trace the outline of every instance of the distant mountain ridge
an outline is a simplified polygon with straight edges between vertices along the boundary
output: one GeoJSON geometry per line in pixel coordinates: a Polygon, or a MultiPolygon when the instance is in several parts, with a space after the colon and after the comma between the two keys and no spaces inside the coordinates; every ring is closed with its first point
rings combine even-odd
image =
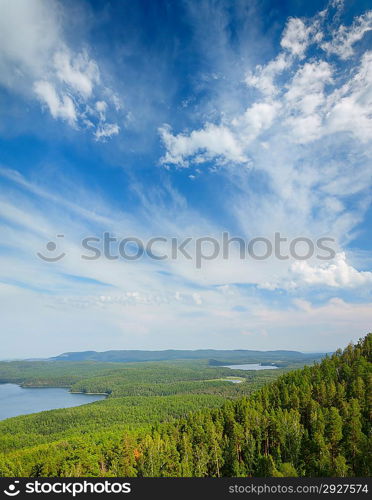
{"type": "Polygon", "coordinates": [[[50,361],[89,361],[112,362],[134,362],[157,361],[210,359],[211,364],[219,365],[225,363],[276,363],[303,362],[322,358],[326,353],[303,353],[298,351],[282,350],[267,351],[247,350],[221,350],[209,349],[187,350],[170,350],[153,351],[137,350],[111,350],[103,352],[92,351],[72,352],[67,352],[55,357],[49,358],[50,361]]]}

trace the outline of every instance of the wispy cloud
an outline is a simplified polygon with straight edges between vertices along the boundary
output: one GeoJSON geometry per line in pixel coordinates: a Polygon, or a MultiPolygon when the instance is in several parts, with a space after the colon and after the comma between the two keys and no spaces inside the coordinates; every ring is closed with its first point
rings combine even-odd
{"type": "Polygon", "coordinates": [[[89,54],[88,48],[77,49],[70,46],[65,38],[64,29],[68,19],[62,10],[62,6],[55,0],[17,0],[13,2],[0,0],[0,83],[19,92],[30,99],[37,99],[53,118],[63,120],[73,127],[91,129],[96,140],[104,140],[119,133],[120,128],[117,123],[110,123],[106,115],[99,112],[96,105],[103,102],[113,119],[116,113],[118,98],[114,91],[105,85],[98,63],[89,54]]]}
{"type": "MultiPolygon", "coordinates": [[[[336,300],[333,289],[320,307],[312,305],[308,298],[298,306],[290,294],[283,304],[274,303],[262,293],[270,290],[269,281],[276,275],[280,281],[274,288],[293,290],[293,283],[288,282],[288,275],[293,279],[297,288],[296,297],[307,297],[309,285],[342,289],[346,286],[367,286],[370,274],[350,269],[342,258],[337,269],[326,265],[322,274],[309,264],[294,269],[290,262],[282,265],[274,259],[268,262],[240,262],[233,251],[230,260],[208,261],[200,271],[189,261],[181,259],[173,262],[144,259],[137,262],[110,261],[103,257],[95,262],[82,260],[81,238],[91,234],[100,236],[105,229],[116,235],[146,237],[149,233],[148,221],[143,213],[136,216],[118,212],[109,205],[101,205],[100,211],[82,210],[70,200],[67,191],[58,195],[46,186],[35,185],[16,173],[3,170],[3,174],[13,183],[12,198],[2,195],[0,208],[3,245],[0,273],[2,302],[5,306],[1,324],[8,331],[17,330],[16,343],[22,336],[29,351],[23,355],[31,355],[27,337],[37,332],[39,340],[45,344],[45,354],[57,353],[68,345],[75,349],[95,348],[102,349],[118,346],[150,348],[170,347],[170,335],[173,347],[226,347],[227,334],[230,347],[284,347],[311,348],[302,335],[297,345],[284,339],[291,338],[291,331],[300,328],[307,331],[317,328],[349,338],[348,326],[355,315],[359,315],[352,329],[365,329],[371,318],[367,305],[349,304],[336,300]],[[62,231],[66,233],[57,250],[67,254],[59,263],[50,264],[38,259],[36,252],[46,252],[45,243],[62,231]],[[24,312],[15,319],[14,314],[21,307],[24,312]],[[340,329],[339,317],[340,312],[345,320],[340,329]],[[40,198],[44,199],[42,211],[38,207],[40,198]],[[248,325],[252,335],[243,335],[248,325]]],[[[158,197],[155,203],[149,199],[145,203],[154,223],[150,231],[161,228],[163,235],[215,234],[218,228],[206,220],[195,223],[197,218],[178,202],[170,222],[167,205],[162,206],[158,197]]],[[[94,193],[84,193],[85,200],[91,199],[94,206],[94,193]]],[[[34,355],[42,351],[37,341],[34,355]]],[[[10,352],[14,347],[10,338],[7,343],[10,352]]]]}

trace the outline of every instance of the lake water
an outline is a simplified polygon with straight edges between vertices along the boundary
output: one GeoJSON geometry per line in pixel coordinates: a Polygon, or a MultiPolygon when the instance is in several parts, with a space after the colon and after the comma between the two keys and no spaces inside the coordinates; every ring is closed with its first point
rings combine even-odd
{"type": "Polygon", "coordinates": [[[238,365],[227,365],[223,366],[232,369],[247,370],[263,370],[278,369],[278,367],[273,365],[269,365],[253,364],[242,364],[238,365]]]}
{"type": "Polygon", "coordinates": [[[68,389],[62,388],[23,388],[14,384],[0,384],[0,420],[20,415],[33,413],[48,410],[78,406],[99,400],[104,399],[105,395],[71,394],[68,389]]]}

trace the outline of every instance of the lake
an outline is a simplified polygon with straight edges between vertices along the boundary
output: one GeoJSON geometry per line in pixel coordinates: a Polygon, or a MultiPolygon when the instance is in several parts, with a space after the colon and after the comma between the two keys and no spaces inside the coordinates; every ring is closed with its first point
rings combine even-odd
{"type": "Polygon", "coordinates": [[[278,367],[273,365],[269,365],[253,364],[241,364],[237,365],[225,365],[222,367],[226,367],[231,369],[248,370],[263,370],[278,369],[278,367]]]}
{"type": "Polygon", "coordinates": [[[23,388],[17,385],[8,383],[6,384],[0,384],[0,420],[16,416],[54,409],[65,408],[83,405],[89,403],[99,400],[104,399],[105,395],[76,394],[70,393],[68,389],[64,388],[23,388]]]}

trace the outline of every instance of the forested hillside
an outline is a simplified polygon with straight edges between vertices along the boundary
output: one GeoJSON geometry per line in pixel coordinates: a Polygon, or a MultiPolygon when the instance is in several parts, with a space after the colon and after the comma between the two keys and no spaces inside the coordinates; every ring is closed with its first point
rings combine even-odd
{"type": "Polygon", "coordinates": [[[102,352],[90,351],[64,353],[49,360],[56,361],[73,362],[82,361],[119,362],[134,362],[157,361],[210,359],[217,365],[237,363],[265,363],[269,364],[274,362],[280,366],[287,366],[288,364],[308,362],[322,357],[324,353],[304,353],[296,351],[281,350],[271,351],[239,350],[224,350],[202,349],[200,350],[171,350],[153,351],[131,350],[114,350],[102,352]]]}
{"type": "MultiPolygon", "coordinates": [[[[25,387],[65,386],[76,392],[103,392],[109,395],[106,400],[77,407],[47,411],[8,419],[0,422],[0,457],[6,457],[6,467],[0,467],[0,475],[12,475],[12,469],[21,475],[53,473],[53,463],[48,454],[50,444],[52,450],[56,444],[60,452],[61,441],[66,446],[79,449],[77,466],[68,459],[61,474],[76,475],[87,458],[92,453],[106,441],[108,449],[121,438],[124,432],[138,430],[151,430],[151,424],[166,422],[205,408],[220,407],[227,398],[235,398],[250,394],[268,382],[276,379],[284,370],[243,371],[209,366],[208,360],[183,361],[156,363],[48,362],[43,361],[25,362],[18,361],[0,363],[0,381],[17,383],[25,387]],[[31,457],[36,451],[41,458],[33,470],[31,457]],[[239,385],[230,381],[234,377],[240,379],[239,385]],[[12,457],[16,457],[15,470],[12,457]]],[[[99,475],[100,471],[99,463],[90,461],[89,474],[99,475]]]]}
{"type": "MultiPolygon", "coordinates": [[[[242,476],[364,476],[371,474],[371,359],[372,335],[370,334],[356,345],[337,352],[317,365],[290,372],[247,397],[226,401],[221,407],[209,408],[188,414],[187,404],[181,411],[176,411],[185,396],[160,396],[162,411],[166,413],[173,398],[177,397],[172,421],[151,425],[152,417],[143,420],[143,424],[124,429],[116,422],[110,428],[110,412],[100,416],[99,405],[104,408],[105,401],[86,406],[86,432],[78,409],[58,410],[70,424],[59,429],[55,427],[55,412],[46,412],[4,421],[0,426],[3,438],[0,459],[0,475],[43,476],[242,476]],[[89,428],[89,408],[97,408],[94,428],[89,428]],[[16,436],[25,435],[30,429],[30,441],[16,443],[16,436]],[[37,435],[44,435],[45,440],[37,441],[37,435]]],[[[132,421],[139,423],[141,411],[136,415],[135,407],[147,400],[150,406],[155,397],[134,399],[128,397],[108,399],[115,413],[114,406],[125,400],[134,410],[132,421]]],[[[201,406],[219,406],[214,395],[211,400],[206,399],[201,406]]],[[[143,415],[149,415],[149,409],[143,408],[143,415]]],[[[188,398],[202,398],[196,394],[188,398]]]]}
{"type": "MultiPolygon", "coordinates": [[[[267,381],[271,381],[277,378],[285,369],[252,371],[233,370],[229,368],[210,366],[208,360],[198,360],[186,361],[182,360],[169,362],[113,363],[99,362],[52,362],[38,361],[32,362],[24,361],[4,362],[0,363],[0,383],[15,383],[25,387],[69,387],[72,392],[99,393],[105,393],[110,397],[170,395],[188,393],[199,393],[216,394],[228,396],[245,395],[260,387],[267,381]],[[232,386],[231,382],[227,383],[226,379],[232,376],[237,376],[243,381],[249,382],[236,386],[232,386]]],[[[287,366],[286,370],[292,369],[300,365],[296,364],[287,366]]]]}

